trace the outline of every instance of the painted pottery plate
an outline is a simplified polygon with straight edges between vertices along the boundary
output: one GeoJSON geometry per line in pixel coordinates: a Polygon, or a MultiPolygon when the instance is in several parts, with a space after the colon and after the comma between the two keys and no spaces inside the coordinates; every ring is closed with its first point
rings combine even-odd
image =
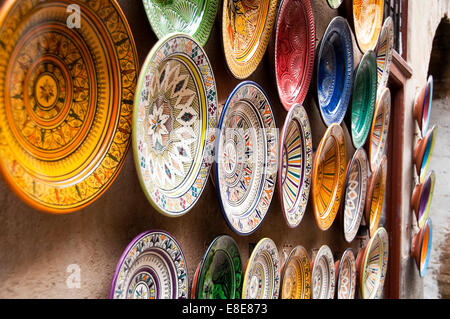
{"type": "Polygon", "coordinates": [[[0,16],[0,152],[0,169],[5,179],[19,197],[34,208],[50,213],[68,213],[85,207],[101,196],[114,181],[122,167],[130,144],[132,103],[136,84],[138,61],[134,40],[124,14],[115,1],[104,1],[100,3],[78,0],[69,3],[79,6],[80,21],[68,19],[68,3],[64,1],[41,1],[21,0],[7,2],[1,7],[0,16]],[[74,29],[67,26],[69,20],[74,23],[74,29]]]}
{"type": "Polygon", "coordinates": [[[242,270],[242,265],[241,256],[237,245],[233,238],[227,235],[222,235],[215,238],[208,248],[196,272],[195,289],[195,294],[194,298],[201,299],[241,299],[242,270]]]}
{"type": "Polygon", "coordinates": [[[391,109],[391,96],[389,88],[384,88],[381,92],[381,94],[378,99],[375,109],[370,133],[369,144],[369,150],[370,166],[372,171],[374,171],[381,161],[384,155],[386,154],[388,145],[387,146],[387,141],[389,129],[389,125],[391,109]]]}
{"type": "Polygon", "coordinates": [[[411,202],[417,219],[418,227],[421,228],[423,227],[428,217],[430,209],[432,199],[434,191],[436,177],[434,171],[431,171],[428,175],[423,183],[417,184],[413,192],[412,198],[411,202]]]}
{"type": "Polygon", "coordinates": [[[359,273],[359,285],[362,299],[379,299],[382,295],[387,268],[389,253],[389,243],[388,234],[384,227],[379,227],[374,235],[369,241],[368,245],[358,255],[358,259],[361,258],[360,263],[357,259],[357,266],[359,273]]]}
{"type": "Polygon", "coordinates": [[[143,233],[133,239],[124,251],[117,265],[114,276],[110,292],[110,298],[119,299],[184,299],[188,298],[188,272],[185,258],[180,246],[173,236],[165,231],[157,230],[152,230],[143,233]]]}
{"type": "Polygon", "coordinates": [[[310,261],[305,248],[301,246],[296,246],[290,253],[281,271],[281,299],[310,299],[311,291],[311,276],[310,261]]]}
{"type": "Polygon", "coordinates": [[[133,116],[133,143],[135,164],[140,182],[145,194],[155,209],[164,215],[179,216],[188,212],[198,200],[208,180],[211,165],[214,159],[217,101],[215,81],[210,62],[202,47],[190,36],[182,34],[171,34],[157,43],[150,52],[140,73],[133,116]]]}
{"type": "Polygon", "coordinates": [[[307,114],[302,105],[298,104],[292,107],[286,118],[281,135],[280,143],[278,177],[280,202],[284,216],[288,226],[295,227],[299,225],[306,210],[311,185],[312,165],[312,160],[313,154],[312,145],[311,128],[307,114]]]}
{"type": "Polygon", "coordinates": [[[335,266],[336,270],[336,281],[337,299],[354,299],[355,295],[357,282],[356,281],[356,261],[355,256],[351,248],[347,248],[343,254],[340,260],[336,262],[335,266]]]}
{"type": "Polygon", "coordinates": [[[215,21],[220,1],[216,0],[173,0],[169,1],[155,0],[142,0],[145,10],[151,26],[158,38],[162,38],[171,33],[176,32],[184,33],[190,35],[199,43],[204,46],[209,39],[210,33],[215,21]]]}
{"type": "Polygon", "coordinates": [[[317,92],[320,112],[324,122],[328,127],[333,123],[341,123],[346,113],[352,91],[353,71],[353,49],[351,32],[347,22],[344,18],[338,16],[333,19],[328,26],[321,41],[320,40],[317,62],[317,92]]]}
{"type": "Polygon", "coordinates": [[[385,196],[387,173],[387,160],[386,155],[384,155],[382,161],[376,169],[372,174],[369,181],[366,200],[365,215],[365,220],[369,228],[369,234],[371,238],[374,233],[378,228],[380,220],[381,215],[383,212],[384,200],[385,196]]]}
{"type": "Polygon", "coordinates": [[[345,180],[346,158],[346,149],[344,135],[342,128],[337,124],[332,124],[327,130],[319,145],[314,158],[312,188],[312,196],[314,212],[317,225],[322,230],[327,230],[332,224],[340,207],[341,199],[345,180]]]}
{"type": "Polygon", "coordinates": [[[378,91],[380,91],[386,87],[388,80],[390,72],[390,66],[392,61],[392,57],[394,44],[394,32],[393,21],[390,16],[386,18],[384,23],[380,34],[375,52],[376,56],[377,70],[377,75],[378,91]]]}
{"type": "Polygon", "coordinates": [[[435,124],[426,134],[423,138],[419,140],[414,150],[414,162],[416,167],[416,171],[419,176],[419,182],[422,183],[424,182],[432,156],[434,149],[435,142],[436,138],[437,127],[435,124]]]}
{"type": "Polygon", "coordinates": [[[431,113],[432,102],[433,96],[433,79],[432,75],[429,75],[427,82],[418,93],[415,99],[415,103],[413,113],[415,119],[419,126],[422,138],[427,133],[429,125],[429,121],[431,113]]]}
{"type": "Polygon", "coordinates": [[[312,274],[311,278],[312,286],[312,292],[311,299],[333,299],[335,291],[335,272],[334,261],[332,253],[330,249],[327,245],[322,245],[317,254],[312,262],[312,274]]]}
{"type": "Polygon", "coordinates": [[[377,84],[376,61],[375,55],[373,51],[367,51],[363,56],[356,70],[354,79],[353,88],[351,115],[351,134],[353,143],[356,149],[363,146],[369,134],[371,127],[374,112],[377,93],[377,84]]]}
{"type": "Polygon", "coordinates": [[[315,44],[315,27],[313,11],[310,0],[283,0],[280,5],[276,26],[275,55],[275,71],[278,91],[282,104],[287,111],[296,103],[303,103],[309,89],[314,66],[315,44]]]}
{"type": "Polygon", "coordinates": [[[365,150],[362,148],[357,149],[347,167],[345,185],[345,189],[343,207],[343,228],[345,240],[348,242],[352,242],[358,231],[362,218],[364,212],[366,197],[368,179],[369,167],[367,156],[365,150]]]}
{"type": "Polygon", "coordinates": [[[242,299],[278,299],[280,283],[280,262],[277,247],[271,239],[267,238],[262,238],[255,247],[247,263],[244,271],[244,275],[242,295],[242,299]]]}
{"type": "Polygon", "coordinates": [[[415,260],[418,267],[420,276],[424,277],[426,273],[428,267],[430,256],[432,244],[432,222],[430,218],[427,218],[424,224],[418,233],[414,236],[411,248],[412,252],[412,255],[415,260]]]}
{"type": "Polygon", "coordinates": [[[338,7],[342,4],[343,0],[327,0],[327,2],[330,7],[330,8],[335,9],[340,8],[338,7]]]}
{"type": "Polygon", "coordinates": [[[377,44],[383,22],[384,0],[362,0],[358,1],[353,1],[353,14],[355,33],[358,45],[362,52],[364,53],[369,50],[374,50],[377,44]]]}
{"type": "Polygon", "coordinates": [[[264,56],[273,28],[276,15],[277,1],[265,0],[258,1],[238,0],[224,0],[223,5],[222,34],[224,51],[227,64],[233,76],[239,79],[243,79],[248,77],[254,72],[264,56]]]}
{"type": "Polygon", "coordinates": [[[219,130],[216,151],[216,180],[220,203],[223,213],[230,227],[240,235],[248,235],[257,229],[265,217],[272,199],[277,176],[278,164],[278,132],[270,103],[265,93],[260,86],[253,82],[246,81],[239,84],[232,92],[228,98],[223,109],[219,123],[219,130]]]}

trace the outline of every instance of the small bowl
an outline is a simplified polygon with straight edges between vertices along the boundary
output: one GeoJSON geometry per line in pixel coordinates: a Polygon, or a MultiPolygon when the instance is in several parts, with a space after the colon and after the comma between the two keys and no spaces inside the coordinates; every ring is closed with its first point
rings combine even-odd
{"type": "Polygon", "coordinates": [[[434,191],[435,181],[435,172],[431,171],[423,183],[419,183],[415,186],[411,200],[411,204],[416,216],[419,228],[422,228],[428,218],[429,212],[434,191]]]}
{"type": "Polygon", "coordinates": [[[425,276],[429,262],[432,244],[432,223],[430,218],[427,219],[423,226],[417,234],[413,238],[411,249],[411,254],[415,261],[419,271],[420,276],[423,277],[425,276]]]}

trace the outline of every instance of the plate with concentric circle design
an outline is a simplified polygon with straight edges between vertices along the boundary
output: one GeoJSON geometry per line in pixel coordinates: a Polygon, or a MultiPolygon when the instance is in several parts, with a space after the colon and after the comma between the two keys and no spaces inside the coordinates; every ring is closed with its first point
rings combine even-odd
{"type": "Polygon", "coordinates": [[[369,50],[374,50],[377,44],[383,22],[384,4],[384,0],[360,0],[356,1],[353,1],[353,15],[355,34],[359,48],[364,53],[369,50]]]}
{"type": "Polygon", "coordinates": [[[265,217],[273,197],[276,182],[278,166],[278,132],[275,126],[275,121],[270,102],[262,88],[254,82],[246,81],[240,83],[229,96],[223,109],[219,123],[219,130],[216,151],[216,183],[219,195],[219,201],[224,215],[230,227],[240,235],[247,235],[255,231],[260,225],[265,217]]]}
{"type": "Polygon", "coordinates": [[[158,212],[171,217],[181,216],[189,211],[197,202],[208,180],[210,169],[214,159],[215,136],[217,124],[217,99],[215,81],[210,62],[203,48],[191,37],[185,34],[171,34],[157,42],[149,54],[140,73],[133,116],[133,145],[135,165],[142,189],[152,205],[158,212]]]}
{"type": "Polygon", "coordinates": [[[327,130],[320,143],[316,152],[313,165],[312,196],[314,213],[317,225],[322,230],[326,230],[330,228],[335,219],[337,213],[340,207],[345,179],[346,159],[346,150],[344,134],[340,125],[336,124],[332,124],[327,130]]]}
{"type": "Polygon", "coordinates": [[[369,236],[372,237],[374,233],[378,228],[381,216],[383,212],[384,203],[386,186],[387,172],[387,159],[386,155],[384,155],[381,162],[372,174],[369,180],[368,184],[365,207],[365,221],[369,228],[369,236]]]}
{"type": "Polygon", "coordinates": [[[335,268],[334,261],[332,253],[330,249],[327,245],[322,245],[311,263],[312,274],[311,277],[311,284],[312,290],[311,299],[333,299],[335,291],[335,268]]]}
{"type": "Polygon", "coordinates": [[[288,226],[295,227],[299,225],[306,210],[311,185],[312,167],[312,159],[313,155],[311,129],[308,117],[306,112],[302,105],[298,104],[292,107],[287,116],[280,136],[279,167],[278,176],[280,201],[283,213],[288,226]]]}
{"type": "Polygon", "coordinates": [[[289,254],[281,270],[281,286],[280,299],[310,299],[311,291],[311,276],[310,261],[306,249],[301,246],[296,246],[289,254]]]}
{"type": "Polygon", "coordinates": [[[143,233],[134,238],[126,248],[123,253],[117,265],[110,292],[110,298],[117,299],[184,299],[188,298],[188,272],[185,258],[182,249],[174,237],[170,234],[161,230],[152,230],[143,233]]]}
{"type": "Polygon", "coordinates": [[[356,281],[356,261],[355,256],[352,249],[348,247],[344,252],[340,260],[336,261],[335,265],[336,277],[336,293],[337,299],[354,299],[355,295],[357,282],[356,281]]]}
{"type": "Polygon", "coordinates": [[[258,242],[245,266],[242,295],[242,299],[278,299],[280,284],[280,261],[277,247],[271,239],[267,238],[263,238],[258,242]]]}
{"type": "Polygon", "coordinates": [[[79,21],[68,19],[68,1],[6,1],[0,11],[0,160],[0,171],[15,193],[30,206],[46,212],[57,213],[68,213],[85,207],[101,196],[113,182],[122,168],[130,144],[132,103],[136,86],[138,69],[138,58],[133,37],[127,21],[116,1],[106,1],[95,3],[85,0],[75,0],[70,2],[80,13],[79,21]]]}
{"type": "Polygon", "coordinates": [[[377,75],[378,91],[379,91],[385,88],[387,84],[390,72],[390,66],[392,61],[392,57],[394,45],[394,32],[393,21],[390,16],[385,19],[378,41],[377,46],[375,50],[377,67],[377,75]]]}

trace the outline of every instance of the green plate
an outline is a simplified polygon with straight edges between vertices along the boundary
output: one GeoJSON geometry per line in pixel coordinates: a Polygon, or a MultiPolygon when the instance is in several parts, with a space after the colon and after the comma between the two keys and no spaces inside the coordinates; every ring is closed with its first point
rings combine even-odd
{"type": "Polygon", "coordinates": [[[352,141],[356,149],[364,145],[370,131],[375,107],[377,88],[377,76],[376,57],[373,51],[369,50],[363,56],[355,72],[353,87],[353,91],[351,115],[351,129],[352,141]]]}
{"type": "Polygon", "coordinates": [[[159,39],[173,32],[178,32],[185,33],[191,36],[203,46],[205,45],[209,38],[217,13],[219,4],[219,0],[142,0],[148,19],[153,30],[159,39]]]}

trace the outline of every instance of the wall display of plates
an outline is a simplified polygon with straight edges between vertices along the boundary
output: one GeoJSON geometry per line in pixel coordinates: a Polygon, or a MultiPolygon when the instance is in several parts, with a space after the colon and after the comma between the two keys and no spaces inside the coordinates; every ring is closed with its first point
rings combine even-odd
{"type": "Polygon", "coordinates": [[[389,130],[389,125],[391,110],[391,96],[389,88],[384,88],[381,92],[378,98],[373,116],[372,125],[370,130],[368,150],[369,148],[369,163],[372,172],[378,166],[382,159],[383,155],[385,155],[387,151],[387,141],[389,130]]]}
{"type": "Polygon", "coordinates": [[[300,223],[306,210],[311,185],[312,163],[312,159],[313,155],[311,129],[307,113],[301,104],[297,104],[292,107],[288,113],[280,136],[279,165],[278,172],[279,194],[280,202],[284,217],[289,227],[297,227],[300,223]]]}
{"type": "Polygon", "coordinates": [[[133,37],[125,16],[115,1],[105,1],[101,4],[83,0],[75,0],[70,3],[80,6],[81,28],[72,29],[66,26],[68,2],[55,0],[42,2],[27,0],[7,1],[1,8],[0,21],[1,56],[0,63],[0,170],[13,191],[26,203],[36,209],[51,213],[68,213],[85,207],[101,196],[114,181],[122,167],[130,144],[131,129],[129,125],[138,69],[138,58],[133,37]]]}
{"type": "Polygon", "coordinates": [[[387,84],[390,72],[390,66],[392,61],[392,57],[394,45],[394,29],[392,17],[388,16],[384,21],[375,51],[376,56],[377,70],[377,75],[378,91],[379,91],[385,88],[387,84]]]}
{"type": "Polygon", "coordinates": [[[265,0],[258,1],[238,0],[227,0],[223,1],[222,31],[223,45],[227,64],[233,76],[239,79],[244,79],[251,75],[256,69],[261,61],[267,48],[269,40],[271,36],[276,16],[277,1],[265,0]]]}
{"type": "Polygon", "coordinates": [[[311,276],[310,261],[307,252],[303,246],[296,246],[289,254],[281,270],[281,288],[280,297],[283,299],[310,299],[311,291],[311,276]]]}
{"type": "Polygon", "coordinates": [[[340,124],[344,118],[349,102],[352,91],[353,73],[353,48],[351,32],[347,20],[337,15],[329,24],[320,42],[317,61],[317,94],[319,107],[323,121],[328,127],[333,123],[340,124]]]}
{"type": "Polygon", "coordinates": [[[273,197],[277,175],[278,165],[278,133],[271,105],[266,94],[258,84],[248,81],[244,81],[239,84],[228,97],[220,117],[216,151],[216,181],[221,208],[227,222],[234,231],[241,235],[247,235],[255,231],[260,225],[265,217],[273,197]]]}
{"type": "Polygon", "coordinates": [[[335,292],[335,270],[334,261],[332,253],[330,249],[327,245],[322,245],[316,255],[313,259],[311,263],[312,274],[311,277],[312,288],[312,292],[311,299],[333,299],[335,292]]]}
{"type": "Polygon", "coordinates": [[[379,299],[382,295],[387,268],[389,253],[389,240],[387,231],[383,227],[379,227],[375,233],[369,241],[366,247],[360,250],[358,254],[356,263],[357,271],[357,278],[359,285],[360,294],[362,299],[379,299]]]}
{"type": "Polygon", "coordinates": [[[159,39],[164,37],[169,34],[175,32],[185,33],[193,37],[199,43],[203,46],[207,43],[210,33],[215,21],[220,1],[216,0],[174,0],[170,1],[152,0],[142,0],[148,19],[153,30],[159,39]]]}
{"type": "Polygon", "coordinates": [[[191,299],[241,299],[242,275],[243,274],[241,257],[238,246],[232,237],[226,235],[222,235],[215,238],[206,251],[203,258],[196,271],[192,287],[191,299]]]}
{"type": "Polygon", "coordinates": [[[337,299],[354,299],[355,297],[356,287],[357,283],[356,278],[356,261],[355,256],[352,249],[348,248],[344,252],[340,260],[336,261],[335,265],[336,281],[336,293],[337,299]]]}
{"type": "Polygon", "coordinates": [[[280,284],[280,261],[277,247],[273,241],[269,238],[263,238],[258,242],[244,268],[244,276],[242,292],[242,299],[278,299],[280,284]]]}
{"type": "Polygon", "coordinates": [[[415,261],[419,271],[420,276],[424,278],[429,262],[432,244],[432,223],[430,218],[427,218],[424,224],[420,229],[420,230],[413,238],[411,248],[411,254],[415,261]]]}
{"type": "Polygon", "coordinates": [[[143,233],[134,238],[125,249],[117,265],[113,279],[109,298],[120,299],[184,299],[188,298],[188,272],[185,257],[179,244],[171,234],[161,230],[152,230],[143,233]]]}
{"type": "Polygon", "coordinates": [[[417,174],[419,177],[419,182],[422,183],[425,179],[433,151],[436,138],[436,134],[437,126],[434,125],[426,134],[425,136],[418,141],[414,149],[413,156],[417,174]]]}
{"type": "Polygon", "coordinates": [[[172,34],[158,41],[148,55],[140,73],[133,115],[133,148],[138,177],[145,194],[154,208],[162,214],[173,217],[187,213],[197,202],[208,180],[210,169],[214,159],[215,137],[217,122],[217,103],[216,87],[212,68],[204,49],[191,37],[184,34],[172,34]]]}
{"type": "Polygon", "coordinates": [[[374,50],[377,44],[382,26],[383,22],[384,0],[364,0],[360,1],[353,1],[353,15],[355,34],[359,48],[364,53],[369,50],[374,50]]]}
{"type": "Polygon", "coordinates": [[[315,25],[313,12],[310,0],[282,0],[277,18],[276,27],[275,52],[275,70],[277,87],[280,99],[285,109],[289,111],[292,106],[297,103],[302,104],[309,89],[314,67],[315,47],[315,25]]]}
{"type": "Polygon", "coordinates": [[[367,51],[363,56],[355,72],[355,76],[353,84],[353,90],[351,106],[351,131],[352,141],[355,147],[358,148],[364,145],[369,134],[371,127],[375,106],[377,94],[377,72],[375,55],[373,51],[367,51]]]}
{"type": "Polygon", "coordinates": [[[431,112],[433,93],[433,78],[431,74],[428,78],[427,82],[418,93],[415,100],[413,111],[413,115],[415,119],[418,124],[422,136],[424,136],[428,130],[430,116],[431,112]]]}
{"type": "Polygon", "coordinates": [[[347,242],[352,242],[358,232],[364,211],[366,198],[368,180],[369,166],[367,156],[365,150],[362,148],[357,149],[352,158],[347,165],[344,196],[343,199],[343,212],[342,216],[344,237],[347,242]]]}
{"type": "Polygon", "coordinates": [[[386,187],[387,169],[387,158],[385,154],[380,164],[372,174],[369,179],[365,207],[365,221],[369,228],[369,236],[372,237],[375,232],[378,228],[380,220],[381,214],[383,213],[383,209],[385,194],[386,187]]]}
{"type": "Polygon", "coordinates": [[[435,172],[431,171],[425,179],[423,183],[419,183],[415,186],[412,197],[411,201],[411,205],[415,213],[417,220],[419,228],[423,227],[428,217],[432,199],[434,191],[435,181],[435,172]]]}
{"type": "Polygon", "coordinates": [[[330,7],[330,8],[335,9],[340,8],[338,7],[342,4],[343,0],[327,0],[327,2],[330,7]]]}
{"type": "Polygon", "coordinates": [[[316,152],[313,166],[312,193],[313,207],[317,226],[322,230],[327,230],[332,224],[340,207],[345,179],[346,159],[346,150],[344,134],[340,125],[336,124],[332,124],[327,130],[320,143],[316,152]]]}

